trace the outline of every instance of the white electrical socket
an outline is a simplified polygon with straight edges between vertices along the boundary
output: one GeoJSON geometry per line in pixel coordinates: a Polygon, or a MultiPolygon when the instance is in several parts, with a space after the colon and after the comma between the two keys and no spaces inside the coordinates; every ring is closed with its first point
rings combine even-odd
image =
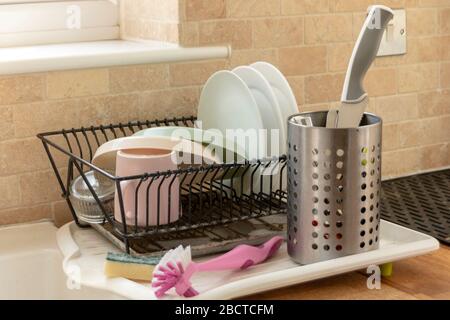
{"type": "Polygon", "coordinates": [[[407,50],[407,41],[406,18],[406,13],[404,9],[394,10],[394,17],[389,23],[384,33],[377,56],[381,56],[400,55],[405,54],[407,50]]]}

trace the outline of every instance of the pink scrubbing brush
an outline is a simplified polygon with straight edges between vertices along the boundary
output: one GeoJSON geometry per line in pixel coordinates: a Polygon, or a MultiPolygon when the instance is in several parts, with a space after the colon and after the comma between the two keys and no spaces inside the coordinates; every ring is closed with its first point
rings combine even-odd
{"type": "Polygon", "coordinates": [[[240,245],[223,255],[208,261],[200,263],[196,263],[192,261],[190,247],[184,248],[180,246],[167,252],[155,268],[153,274],[152,286],[156,289],[155,294],[158,298],[163,296],[169,290],[174,287],[178,295],[188,297],[198,296],[198,292],[191,286],[190,279],[195,272],[208,271],[231,270],[242,270],[252,266],[263,262],[276,253],[283,241],[282,237],[277,236],[258,247],[246,245],[240,245]]]}

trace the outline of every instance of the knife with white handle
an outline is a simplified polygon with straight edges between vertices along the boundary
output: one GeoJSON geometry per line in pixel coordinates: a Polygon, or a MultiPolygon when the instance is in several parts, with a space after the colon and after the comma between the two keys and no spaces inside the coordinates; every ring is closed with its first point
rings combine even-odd
{"type": "Polygon", "coordinates": [[[334,122],[338,128],[349,128],[358,127],[368,103],[368,98],[363,86],[363,80],[368,70],[376,57],[385,30],[388,23],[393,17],[394,13],[390,8],[380,5],[375,5],[368,8],[368,14],[354,48],[348,67],[341,99],[341,104],[338,109],[337,121],[328,121],[327,124],[331,126],[334,122]]]}

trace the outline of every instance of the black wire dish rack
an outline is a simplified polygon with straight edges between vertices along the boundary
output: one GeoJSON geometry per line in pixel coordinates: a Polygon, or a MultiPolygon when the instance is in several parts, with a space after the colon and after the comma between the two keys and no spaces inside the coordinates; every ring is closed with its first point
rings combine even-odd
{"type": "MultiPolygon", "coordinates": [[[[166,172],[143,173],[137,176],[129,177],[116,176],[92,164],[93,156],[98,147],[109,140],[132,135],[138,131],[151,127],[166,126],[194,127],[196,117],[181,117],[171,119],[143,121],[86,127],[43,133],[37,135],[42,142],[62,192],[62,196],[67,202],[76,224],[82,228],[92,226],[126,252],[138,255],[156,255],[181,243],[191,245],[195,256],[226,250],[239,243],[259,243],[276,234],[285,233],[286,193],[283,187],[286,183],[286,157],[220,164],[189,166],[166,172]],[[176,222],[170,222],[170,210],[160,210],[161,192],[157,193],[157,223],[151,226],[148,221],[149,207],[147,200],[147,214],[146,224],[138,223],[137,204],[133,224],[126,219],[124,211],[121,183],[130,180],[136,180],[135,201],[138,202],[140,185],[156,182],[161,186],[171,188],[166,194],[170,197],[175,190],[179,195],[179,204],[182,214],[176,222]],[[70,199],[70,184],[78,176],[82,177],[104,215],[103,224],[83,224],[78,218],[70,199]],[[113,212],[105,208],[86,177],[88,170],[114,182],[121,210],[120,215],[125,224],[117,221],[113,212]],[[277,167],[278,175],[264,175],[262,171],[277,167]],[[167,224],[160,223],[167,214],[167,224]],[[177,178],[179,183],[172,183],[177,178]]],[[[147,186],[147,199],[151,189],[147,186]]]]}

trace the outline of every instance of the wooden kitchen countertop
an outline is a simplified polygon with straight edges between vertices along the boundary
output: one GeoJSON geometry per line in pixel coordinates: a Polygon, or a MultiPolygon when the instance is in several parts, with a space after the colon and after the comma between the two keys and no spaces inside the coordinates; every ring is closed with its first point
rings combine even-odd
{"type": "Polygon", "coordinates": [[[380,290],[369,290],[366,285],[367,276],[365,274],[365,270],[342,275],[285,288],[247,297],[245,299],[450,299],[450,247],[442,245],[440,249],[430,254],[400,261],[394,263],[393,274],[390,278],[383,278],[380,290]]]}

